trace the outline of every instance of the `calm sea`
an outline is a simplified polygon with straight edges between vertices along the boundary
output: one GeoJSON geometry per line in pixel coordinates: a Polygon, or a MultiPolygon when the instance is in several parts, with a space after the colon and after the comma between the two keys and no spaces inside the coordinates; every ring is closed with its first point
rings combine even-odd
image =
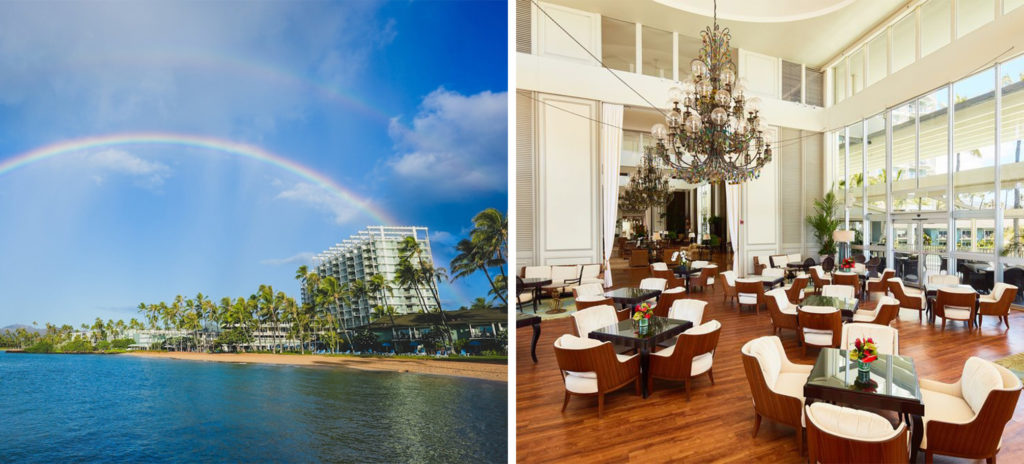
{"type": "Polygon", "coordinates": [[[6,354],[0,351],[0,462],[507,462],[507,383],[419,375],[260,365],[240,365],[115,356],[6,354]]]}

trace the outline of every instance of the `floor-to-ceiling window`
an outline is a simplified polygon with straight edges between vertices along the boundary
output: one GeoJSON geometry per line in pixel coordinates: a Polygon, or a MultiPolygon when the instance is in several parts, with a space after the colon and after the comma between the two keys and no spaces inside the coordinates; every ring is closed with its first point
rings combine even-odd
{"type": "Polygon", "coordinates": [[[886,111],[831,132],[835,189],[857,238],[854,248],[873,254],[873,248],[893,252],[886,260],[909,283],[924,283],[931,274],[948,272],[959,274],[965,283],[988,290],[1009,266],[1024,266],[1024,77],[1024,55],[1004,62],[892,107],[886,111]]]}
{"type": "Polygon", "coordinates": [[[1004,212],[1003,243],[1007,255],[1013,258],[1024,258],[1024,247],[1021,242],[1024,238],[1024,177],[1024,122],[1024,56],[1000,65],[1001,114],[1000,131],[1001,136],[999,161],[1001,182],[1000,197],[1000,205],[1004,212]]]}

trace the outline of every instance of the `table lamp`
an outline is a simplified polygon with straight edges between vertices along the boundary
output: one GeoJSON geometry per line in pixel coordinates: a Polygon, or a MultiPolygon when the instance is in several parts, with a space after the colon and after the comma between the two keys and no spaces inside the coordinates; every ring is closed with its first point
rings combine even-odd
{"type": "MultiPolygon", "coordinates": [[[[855,236],[854,231],[850,230],[835,230],[833,233],[833,240],[839,243],[845,243],[849,248],[849,242],[853,241],[855,236]]],[[[840,252],[839,262],[841,263],[845,256],[840,252]]]]}

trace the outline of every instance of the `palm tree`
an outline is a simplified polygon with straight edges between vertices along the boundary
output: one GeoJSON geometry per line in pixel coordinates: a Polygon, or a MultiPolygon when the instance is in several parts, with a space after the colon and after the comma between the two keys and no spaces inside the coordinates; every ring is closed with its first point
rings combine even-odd
{"type": "MultiPolygon", "coordinates": [[[[260,314],[264,321],[270,321],[274,326],[274,333],[275,345],[277,345],[276,340],[277,334],[280,330],[280,312],[283,305],[284,296],[283,292],[274,293],[272,286],[266,285],[260,285],[257,295],[257,301],[260,314]]],[[[273,353],[274,348],[270,349],[273,353]]]]}
{"type": "MultiPolygon", "coordinates": [[[[332,276],[326,276],[320,284],[320,296],[333,304],[337,312],[337,317],[328,305],[321,305],[326,308],[325,316],[329,325],[333,330],[337,331],[339,322],[341,331],[347,337],[347,329],[343,315],[343,305],[347,306],[351,304],[349,297],[351,292],[348,283],[341,284],[332,276]]],[[[332,354],[336,348],[332,345],[332,354]]]]}
{"type": "Polygon", "coordinates": [[[489,303],[487,302],[486,298],[478,297],[474,299],[470,309],[490,309],[491,307],[489,303]]]}
{"type": "MultiPolygon", "coordinates": [[[[393,295],[393,288],[390,281],[384,278],[383,274],[375,274],[370,277],[368,284],[368,291],[372,293],[379,293],[382,299],[384,308],[389,308],[387,297],[388,293],[393,295]]],[[[394,326],[393,311],[389,311],[389,315],[393,328],[394,326]]]]}
{"type": "MultiPolygon", "coordinates": [[[[495,282],[488,269],[488,265],[491,261],[484,252],[485,250],[478,243],[468,239],[461,239],[455,247],[459,253],[451,260],[450,265],[452,272],[451,280],[454,281],[468,276],[479,270],[483,272],[489,282],[492,289],[496,288],[495,282]]],[[[497,295],[502,299],[503,303],[508,303],[501,294],[497,295]]]]}
{"type": "Polygon", "coordinates": [[[359,306],[363,300],[367,300],[368,305],[368,297],[370,293],[369,286],[363,280],[357,279],[350,283],[350,293],[354,306],[359,306]]]}

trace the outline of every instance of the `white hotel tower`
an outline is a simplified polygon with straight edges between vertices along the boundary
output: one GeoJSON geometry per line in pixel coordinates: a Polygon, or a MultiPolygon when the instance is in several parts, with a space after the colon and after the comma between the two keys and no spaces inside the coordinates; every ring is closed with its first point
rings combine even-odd
{"type": "MultiPolygon", "coordinates": [[[[422,258],[429,263],[433,263],[427,227],[368,226],[366,230],[361,231],[315,257],[312,268],[322,277],[333,276],[342,284],[360,280],[367,282],[375,274],[380,274],[393,285],[393,294],[387,294],[387,303],[394,307],[396,315],[419,312],[423,306],[414,288],[401,288],[393,282],[399,259],[398,246],[405,237],[412,236],[420,243],[423,250],[422,258]]],[[[332,307],[335,314],[340,314],[347,329],[370,323],[374,305],[383,304],[378,294],[372,294],[341,309],[332,307]]],[[[435,311],[437,306],[429,287],[421,284],[420,289],[429,311],[435,311]]],[[[303,287],[302,298],[305,303],[309,298],[303,287]]]]}

